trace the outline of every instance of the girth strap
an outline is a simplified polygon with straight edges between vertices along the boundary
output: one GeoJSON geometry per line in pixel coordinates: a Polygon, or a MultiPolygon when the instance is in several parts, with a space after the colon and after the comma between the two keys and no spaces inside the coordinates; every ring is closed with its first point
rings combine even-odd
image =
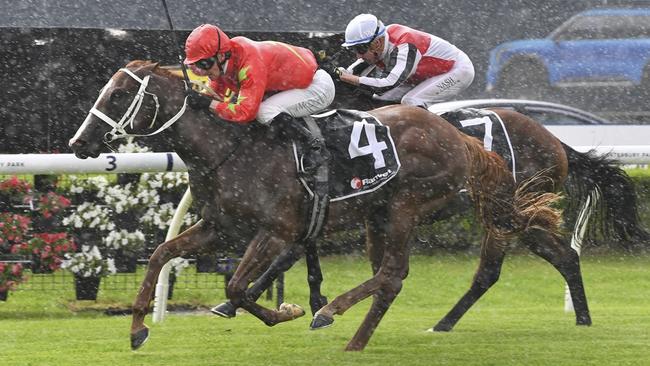
{"type": "MultiPolygon", "coordinates": [[[[315,181],[315,186],[311,212],[307,229],[303,240],[313,240],[320,234],[326,217],[330,198],[328,192],[328,186],[329,168],[327,163],[319,165],[314,177],[315,181]]],[[[319,127],[312,116],[307,116],[303,118],[311,134],[316,138],[323,141],[324,139],[319,127]]]]}

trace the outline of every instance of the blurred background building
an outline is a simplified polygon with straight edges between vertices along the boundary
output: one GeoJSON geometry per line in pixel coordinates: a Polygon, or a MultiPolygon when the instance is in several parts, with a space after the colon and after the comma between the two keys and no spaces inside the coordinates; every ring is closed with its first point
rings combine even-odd
{"type": "MultiPolygon", "coordinates": [[[[174,44],[161,0],[32,0],[24,1],[0,0],[0,153],[68,152],[67,142],[82,121],[95,100],[100,89],[118,68],[135,59],[159,60],[163,65],[177,64],[181,44],[174,44]]],[[[190,30],[202,23],[215,23],[231,34],[244,35],[254,39],[276,39],[332,52],[338,49],[347,22],[358,13],[371,12],[387,23],[401,23],[432,33],[450,41],[466,52],[475,63],[476,77],[472,87],[463,94],[463,98],[486,97],[486,77],[490,50],[504,42],[519,39],[543,38],[576,13],[596,7],[641,6],[648,1],[566,0],[508,0],[479,2],[471,0],[338,1],[264,0],[230,2],[197,0],[167,0],[179,43],[183,43],[190,30]]],[[[593,97],[576,94],[573,101],[551,91],[543,99],[558,99],[589,111],[609,114],[628,110],[630,106],[647,102],[632,93],[622,91],[622,96],[593,97]]]]}

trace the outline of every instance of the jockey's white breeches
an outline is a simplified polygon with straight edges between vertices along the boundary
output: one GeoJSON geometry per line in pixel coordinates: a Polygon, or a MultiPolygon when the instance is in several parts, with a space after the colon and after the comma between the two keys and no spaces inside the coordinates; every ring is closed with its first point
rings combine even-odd
{"type": "Polygon", "coordinates": [[[302,117],[320,112],[327,108],[333,101],[335,96],[335,87],[331,76],[323,70],[318,69],[315,73],[311,84],[306,89],[293,89],[280,92],[265,99],[261,104],[256,118],[259,123],[264,124],[269,124],[274,117],[280,113],[284,112],[294,117],[302,117]]]}
{"type": "Polygon", "coordinates": [[[475,74],[473,64],[466,54],[460,51],[460,55],[449,72],[435,76],[425,80],[418,84],[410,84],[406,82],[380,95],[374,95],[373,98],[379,100],[399,102],[403,104],[421,106],[425,106],[429,104],[450,100],[471,85],[475,74]]]}

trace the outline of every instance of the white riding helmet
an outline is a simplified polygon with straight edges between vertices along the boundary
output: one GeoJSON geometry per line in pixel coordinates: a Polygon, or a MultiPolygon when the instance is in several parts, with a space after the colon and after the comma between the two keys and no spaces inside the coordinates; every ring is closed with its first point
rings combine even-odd
{"type": "Polygon", "coordinates": [[[345,35],[345,42],[341,45],[344,47],[350,47],[356,45],[368,43],[385,33],[386,28],[382,22],[375,16],[371,14],[360,14],[350,21],[346,28],[345,35]]]}

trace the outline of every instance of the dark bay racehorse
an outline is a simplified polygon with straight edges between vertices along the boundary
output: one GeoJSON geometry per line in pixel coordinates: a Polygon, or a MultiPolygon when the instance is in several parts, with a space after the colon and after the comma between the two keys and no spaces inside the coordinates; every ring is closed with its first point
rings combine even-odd
{"type": "MultiPolygon", "coordinates": [[[[188,254],[215,243],[222,231],[237,233],[255,228],[253,238],[228,287],[228,297],[269,325],[292,319],[297,316],[292,308],[277,310],[267,309],[246,298],[245,290],[263,261],[277,254],[280,249],[298,241],[304,225],[305,208],[302,203],[306,195],[298,181],[290,142],[278,140],[274,128],[244,127],[220,121],[208,112],[184,110],[184,84],[180,78],[148,62],[134,61],[116,73],[102,91],[91,112],[69,144],[78,158],[96,157],[113,139],[137,134],[146,135],[164,131],[164,142],[168,150],[176,151],[188,167],[191,188],[196,203],[200,204],[201,221],[175,238],[158,246],[150,259],[146,274],[133,306],[131,333],[131,348],[138,348],[149,336],[144,320],[160,268],[170,259],[188,254]]],[[[364,348],[377,325],[400,290],[408,271],[408,238],[414,226],[444,208],[462,188],[468,188],[475,202],[481,221],[486,229],[485,250],[490,250],[497,241],[516,234],[537,242],[540,247],[555,245],[559,222],[559,213],[548,206],[558,198],[554,194],[538,195],[522,190],[515,191],[512,177],[501,158],[484,150],[480,141],[460,133],[439,117],[419,108],[404,106],[391,106],[369,112],[390,128],[401,162],[399,175],[380,190],[331,204],[325,227],[326,231],[339,230],[362,220],[367,226],[369,248],[375,274],[372,278],[346,294],[336,298],[319,312],[321,319],[340,314],[366,297],[374,295],[372,306],[357,333],[348,344],[347,350],[359,350],[364,348]]],[[[567,268],[576,281],[571,289],[577,311],[583,318],[588,316],[578,267],[567,268]]],[[[566,170],[566,165],[556,168],[566,170]]]]}

